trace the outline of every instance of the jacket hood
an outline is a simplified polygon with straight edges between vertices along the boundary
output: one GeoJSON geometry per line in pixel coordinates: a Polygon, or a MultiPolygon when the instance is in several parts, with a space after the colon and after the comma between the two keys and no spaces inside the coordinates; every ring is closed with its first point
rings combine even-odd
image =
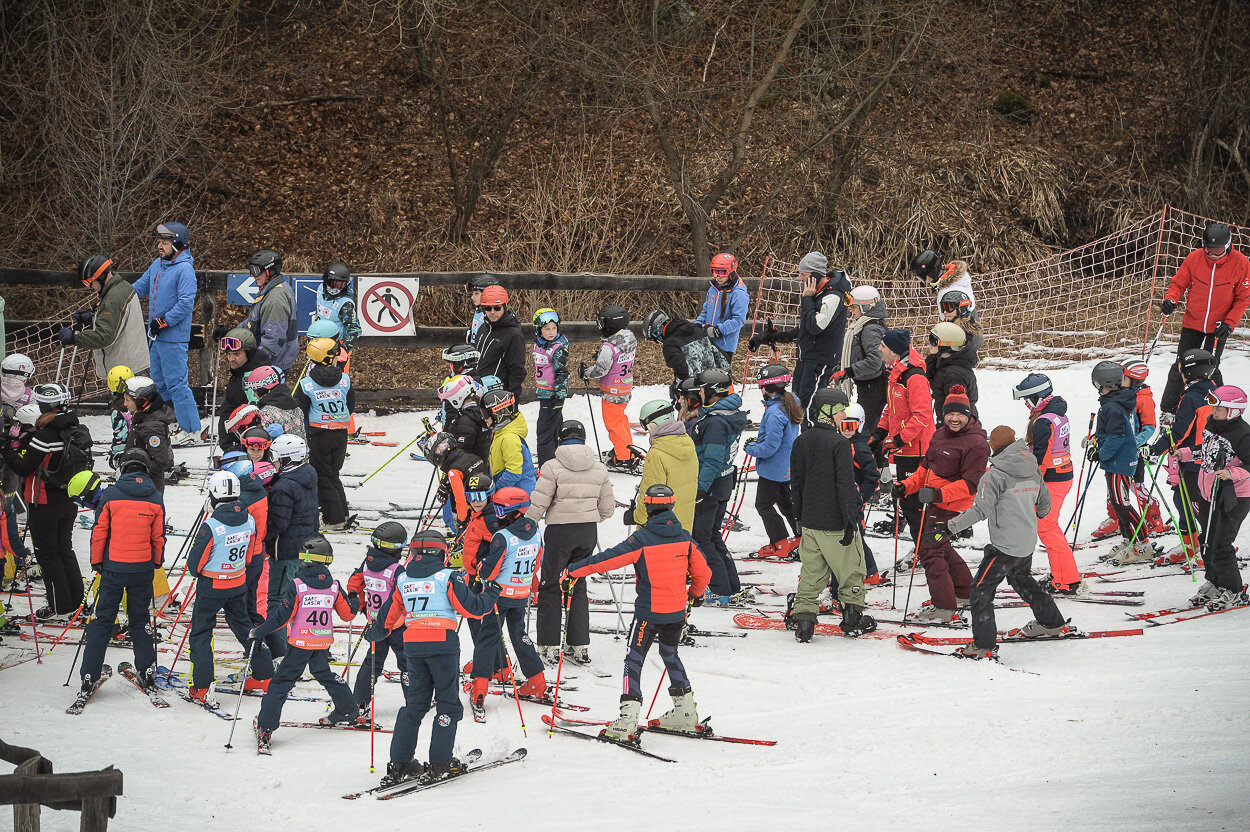
{"type": "Polygon", "coordinates": [[[1004,448],[997,454],[992,455],[990,462],[991,467],[999,469],[1014,479],[1028,479],[1038,472],[1037,460],[1030,450],[1027,441],[1023,439],[1018,439],[1004,448]]]}
{"type": "Polygon", "coordinates": [[[1137,399],[1136,391],[1129,388],[1119,388],[1104,396],[1100,396],[1100,403],[1116,402],[1127,409],[1131,413],[1135,412],[1137,399]]]}
{"type": "Polygon", "coordinates": [[[79,422],[77,415],[71,411],[50,411],[41,415],[35,424],[37,428],[51,427],[60,430],[65,430],[77,426],[79,422]]]}
{"type": "Polygon", "coordinates": [[[538,535],[539,527],[537,522],[526,516],[523,515],[505,528],[509,531],[514,534],[522,541],[529,541],[538,535]]]}
{"type": "Polygon", "coordinates": [[[170,266],[182,263],[194,264],[194,259],[188,246],[176,253],[172,260],[166,260],[159,258],[161,262],[170,266]]]}
{"type": "Polygon", "coordinates": [[[261,479],[254,474],[248,474],[240,478],[240,494],[245,504],[250,504],[255,502],[262,498],[267,496],[267,492],[261,479]]]}
{"type": "MultiPolygon", "coordinates": [[[[554,344],[561,343],[568,344],[568,340],[559,330],[556,339],[548,340],[541,336],[536,329],[534,335],[536,344],[545,349],[554,344]]],[[[561,323],[557,322],[558,331],[561,323]]]]}
{"type": "Polygon", "coordinates": [[[705,414],[716,410],[737,410],[741,408],[742,402],[741,396],[736,393],[732,393],[711,404],[701,409],[705,414]]]}
{"type": "Polygon", "coordinates": [[[329,365],[315,364],[310,364],[308,375],[315,383],[325,387],[331,387],[337,385],[341,380],[343,376],[343,366],[335,362],[329,365]]]}
{"type": "Polygon", "coordinates": [[[517,434],[523,441],[528,435],[528,425],[523,415],[518,412],[518,415],[506,424],[495,429],[495,433],[496,437],[505,434],[517,434]]]}
{"type": "Polygon", "coordinates": [[[817,294],[822,295],[834,292],[847,293],[851,291],[852,287],[851,283],[845,273],[839,270],[833,269],[828,272],[826,276],[828,279],[817,294]]]}
{"type": "Polygon", "coordinates": [[[213,518],[228,526],[242,526],[251,518],[246,508],[239,501],[231,501],[217,506],[212,513],[213,518]]]}
{"type": "Polygon", "coordinates": [[[1062,397],[1053,395],[1039,403],[1039,408],[1035,411],[1038,415],[1045,414],[1052,414],[1058,416],[1066,416],[1068,409],[1068,404],[1062,397]]]}
{"type": "Polygon", "coordinates": [[[676,538],[683,532],[683,528],[672,510],[668,510],[649,517],[645,527],[649,532],[653,532],[658,536],[668,538],[676,538]]]}
{"type": "Polygon", "coordinates": [[[565,468],[571,471],[584,471],[590,469],[599,461],[595,452],[583,444],[561,444],[556,448],[555,457],[565,468]]]}
{"type": "Polygon", "coordinates": [[[138,499],[149,499],[159,494],[152,479],[145,473],[132,472],[118,477],[115,487],[129,498],[138,499]]]}
{"type": "MultiPolygon", "coordinates": [[[[140,418],[144,421],[150,421],[164,424],[168,426],[176,422],[176,417],[171,407],[164,400],[160,400],[158,405],[140,414],[136,414],[136,418],[140,418]]],[[[155,405],[158,400],[154,400],[155,405]]]]}
{"type": "Polygon", "coordinates": [[[307,563],[302,565],[296,575],[300,580],[312,588],[321,589],[328,589],[333,583],[333,577],[325,564],[317,563],[307,563]]]}
{"type": "Polygon", "coordinates": [[[657,427],[651,435],[653,443],[657,439],[668,436],[687,435],[686,426],[681,420],[676,419],[673,421],[657,427]]]}
{"type": "Polygon", "coordinates": [[[864,317],[871,318],[875,318],[884,323],[888,317],[888,310],[884,299],[880,299],[864,312],[864,317]]]}
{"type": "Polygon", "coordinates": [[[490,322],[488,318],[484,324],[492,329],[514,328],[519,329],[520,325],[514,313],[511,309],[507,309],[497,322],[490,322]]]}
{"type": "Polygon", "coordinates": [[[299,410],[299,408],[289,392],[282,386],[271,391],[256,402],[257,408],[262,408],[267,406],[271,406],[281,410],[299,410]]]}
{"type": "Polygon", "coordinates": [[[418,579],[430,577],[443,569],[447,568],[444,559],[432,554],[411,557],[404,566],[404,571],[407,576],[418,579]]]}

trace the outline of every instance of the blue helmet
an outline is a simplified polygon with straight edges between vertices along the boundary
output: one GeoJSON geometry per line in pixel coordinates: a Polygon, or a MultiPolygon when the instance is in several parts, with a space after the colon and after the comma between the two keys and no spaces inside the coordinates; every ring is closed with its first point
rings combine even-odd
{"type": "Polygon", "coordinates": [[[1027,376],[1018,384],[1012,390],[1013,399],[1033,399],[1037,400],[1053,395],[1053,387],[1050,379],[1045,374],[1033,373],[1027,376]]]}
{"type": "Polygon", "coordinates": [[[189,232],[186,225],[176,222],[158,223],[153,236],[170,241],[176,250],[185,249],[189,244],[189,232]]]}
{"type": "Polygon", "coordinates": [[[492,375],[487,375],[479,379],[480,391],[483,394],[492,390],[499,390],[503,388],[502,380],[496,376],[492,375]]]}
{"type": "Polygon", "coordinates": [[[253,472],[253,464],[249,456],[244,451],[232,450],[224,453],[221,458],[220,470],[229,472],[240,478],[253,472]]]}
{"type": "Polygon", "coordinates": [[[332,320],[326,319],[318,319],[311,322],[307,330],[307,338],[312,339],[324,337],[337,339],[340,334],[341,325],[332,320]]]}

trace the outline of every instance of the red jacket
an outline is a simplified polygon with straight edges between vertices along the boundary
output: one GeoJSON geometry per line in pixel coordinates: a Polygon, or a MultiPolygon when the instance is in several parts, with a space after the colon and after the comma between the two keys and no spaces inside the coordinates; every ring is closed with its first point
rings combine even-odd
{"type": "Polygon", "coordinates": [[[101,571],[105,568],[120,572],[146,572],[163,564],[165,514],[162,499],[151,478],[143,473],[132,473],[119,476],[117,484],[104,490],[97,505],[96,519],[91,536],[91,562],[93,570],[101,571]]]}
{"type": "Polygon", "coordinates": [[[1153,428],[1157,426],[1157,418],[1155,402],[1151,388],[1144,383],[1136,388],[1137,399],[1136,410],[1142,428],[1149,427],[1153,428]]]}
{"type": "Polygon", "coordinates": [[[988,467],[989,449],[986,433],[978,420],[974,418],[959,433],[954,433],[944,424],[936,430],[921,465],[915,474],[905,480],[904,485],[908,494],[914,494],[922,487],[938,488],[941,492],[941,499],[935,503],[936,507],[957,512],[970,508],[973,504],[978,484],[988,467]]]}
{"type": "Polygon", "coordinates": [[[1172,277],[1165,298],[1178,303],[1188,290],[1183,327],[1210,334],[1221,321],[1235,328],[1250,304],[1250,262],[1244,254],[1233,249],[1218,260],[1211,260],[1201,247],[1190,253],[1172,277]]]}
{"type": "Polygon", "coordinates": [[[913,346],[907,357],[895,363],[890,369],[887,390],[887,399],[885,407],[877,427],[886,430],[888,437],[899,437],[903,444],[895,450],[896,455],[915,457],[925,455],[935,428],[933,405],[930,385],[924,373],[924,360],[913,346]]]}
{"type": "Polygon", "coordinates": [[[462,539],[462,567],[469,577],[476,577],[478,573],[478,562],[488,553],[493,534],[488,528],[481,512],[472,512],[472,516],[465,528],[462,539]]]}

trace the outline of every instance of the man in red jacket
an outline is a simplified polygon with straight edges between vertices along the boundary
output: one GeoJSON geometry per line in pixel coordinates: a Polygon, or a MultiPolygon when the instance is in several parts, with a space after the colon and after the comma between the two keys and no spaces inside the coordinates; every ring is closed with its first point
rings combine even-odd
{"type": "MultiPolygon", "coordinates": [[[[1250,262],[1245,255],[1233,248],[1231,227],[1222,223],[1210,222],[1203,232],[1202,247],[1192,251],[1172,277],[1161,305],[1161,312],[1165,317],[1171,314],[1188,291],[1188,296],[1177,351],[1178,361],[1187,351],[1198,348],[1211,352],[1218,362],[1226,341],[1250,304],[1250,262]]],[[[1160,403],[1162,413],[1175,415],[1183,386],[1178,363],[1172,366],[1160,403]]],[[[1217,386],[1223,383],[1218,369],[1211,378],[1217,386]]]]}
{"type": "MultiPolygon", "coordinates": [[[[868,445],[877,454],[890,454],[895,464],[895,479],[900,481],[912,475],[919,467],[934,432],[934,416],[930,385],[924,371],[925,363],[919,352],[911,345],[910,332],[904,329],[888,330],[883,337],[879,350],[888,369],[887,396],[885,408],[868,445]]],[[[898,503],[913,541],[920,535],[921,509],[917,499],[909,496],[898,503]]],[[[891,534],[896,526],[892,518],[889,523],[891,534]]]]}

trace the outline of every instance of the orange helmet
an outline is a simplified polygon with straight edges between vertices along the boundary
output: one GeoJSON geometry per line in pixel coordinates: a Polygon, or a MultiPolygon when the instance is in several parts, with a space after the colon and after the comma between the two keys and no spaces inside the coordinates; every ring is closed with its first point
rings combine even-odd
{"type": "Polygon", "coordinates": [[[499,305],[506,305],[510,299],[507,291],[504,287],[497,285],[493,285],[483,289],[480,300],[480,305],[484,306],[499,305]]]}
{"type": "Polygon", "coordinates": [[[735,257],[731,254],[725,253],[721,253],[712,258],[710,268],[714,278],[721,279],[736,275],[737,267],[737,262],[735,257]]]}

